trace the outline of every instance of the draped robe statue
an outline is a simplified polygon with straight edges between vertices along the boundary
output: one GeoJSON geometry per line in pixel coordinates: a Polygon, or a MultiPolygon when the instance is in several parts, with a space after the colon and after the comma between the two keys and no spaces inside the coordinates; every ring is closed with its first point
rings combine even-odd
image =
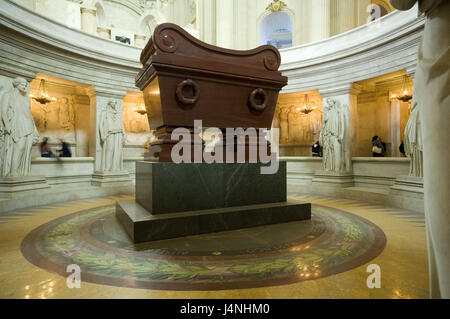
{"type": "Polygon", "coordinates": [[[281,143],[288,143],[290,138],[289,133],[289,123],[288,119],[290,110],[289,107],[282,107],[280,111],[280,116],[279,114],[280,120],[280,137],[281,143]]]}
{"type": "MultiPolygon", "coordinates": [[[[450,183],[450,152],[448,148],[450,141],[450,49],[450,0],[419,0],[419,10],[426,15],[426,19],[422,41],[419,48],[417,69],[414,80],[414,92],[416,107],[420,108],[423,141],[424,195],[426,226],[430,276],[430,297],[435,298],[450,298],[450,199],[449,195],[450,183]]],[[[395,9],[408,10],[418,1],[415,0],[390,0],[395,9]]]]}
{"type": "Polygon", "coordinates": [[[30,107],[30,101],[27,93],[28,83],[25,78],[18,77],[13,80],[13,89],[3,95],[1,102],[1,114],[0,119],[2,146],[0,153],[2,164],[1,176],[6,177],[26,176],[30,173],[31,165],[31,151],[32,145],[37,143],[39,139],[39,135],[32,117],[30,107]]]}
{"type": "Polygon", "coordinates": [[[409,175],[416,177],[423,177],[423,150],[422,137],[420,115],[416,100],[411,104],[411,114],[406,126],[405,130],[404,141],[404,147],[406,155],[410,158],[410,171],[409,175]]]}
{"type": "Polygon", "coordinates": [[[100,118],[100,126],[99,124],[100,137],[102,148],[101,171],[103,172],[123,170],[123,145],[125,141],[125,133],[122,119],[120,114],[117,109],[117,102],[111,99],[107,104],[106,108],[102,112],[100,118]]]}
{"type": "Polygon", "coordinates": [[[337,104],[336,100],[332,98],[326,99],[326,104],[324,108],[324,117],[322,129],[320,133],[319,143],[323,148],[323,167],[325,171],[341,171],[345,170],[344,149],[345,123],[343,115],[337,104]]]}

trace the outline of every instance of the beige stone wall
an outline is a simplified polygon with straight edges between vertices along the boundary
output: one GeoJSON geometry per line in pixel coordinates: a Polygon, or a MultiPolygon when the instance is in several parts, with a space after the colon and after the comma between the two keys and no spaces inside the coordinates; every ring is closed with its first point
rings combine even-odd
{"type": "MultiPolygon", "coordinates": [[[[49,18],[74,28],[115,40],[115,35],[129,36],[132,46],[136,35],[144,35],[148,39],[155,26],[160,23],[169,22],[180,25],[193,35],[210,44],[233,49],[246,50],[254,48],[261,44],[260,35],[262,21],[271,12],[266,9],[272,0],[193,0],[171,1],[163,5],[157,1],[153,2],[153,6],[142,6],[136,1],[86,0],[81,3],[64,0],[11,0],[49,18]],[[91,9],[93,15],[88,17],[89,13],[81,14],[81,7],[91,9]]],[[[387,0],[284,0],[287,6],[283,9],[292,19],[293,33],[293,46],[321,40],[347,31],[367,23],[369,15],[368,8],[369,4],[380,4],[390,12],[392,8],[387,0]]],[[[136,44],[141,47],[143,43],[136,44]]]]}
{"type": "Polygon", "coordinates": [[[150,142],[154,139],[154,135],[150,129],[148,117],[147,113],[142,112],[146,111],[142,92],[128,92],[123,101],[123,118],[126,135],[125,139],[124,154],[125,157],[133,157],[144,156],[144,152],[146,151],[149,141],[150,142]]]}
{"type": "MultiPolygon", "coordinates": [[[[40,136],[40,142],[45,137],[49,138],[49,142],[54,152],[59,148],[61,138],[71,145],[73,156],[80,157],[88,156],[89,150],[89,99],[83,90],[84,85],[41,74],[38,74],[37,78],[31,81],[30,86],[30,94],[36,97],[40,95],[40,87],[41,79],[45,80],[47,92],[50,97],[57,98],[53,102],[42,104],[33,99],[30,99],[31,112],[40,136]]],[[[33,147],[32,157],[40,157],[39,146],[37,145],[33,147]]]]}
{"type": "MultiPolygon", "coordinates": [[[[404,137],[404,131],[410,115],[410,104],[392,98],[393,94],[401,95],[404,85],[404,79],[405,71],[390,74],[377,78],[359,82],[363,88],[362,92],[358,96],[358,105],[357,109],[358,117],[358,137],[355,157],[368,157],[372,156],[371,145],[371,140],[373,136],[378,135],[387,145],[387,156],[392,157],[400,157],[399,146],[404,137]]],[[[412,92],[412,80],[408,75],[407,91],[412,92]]]]}
{"type": "Polygon", "coordinates": [[[288,156],[311,156],[311,146],[318,140],[322,122],[323,102],[321,97],[317,91],[310,91],[306,92],[298,92],[294,93],[280,94],[277,104],[277,109],[274,116],[273,127],[280,128],[280,143],[284,148],[284,154],[288,156]],[[308,97],[309,104],[317,108],[308,114],[302,113],[306,93],[308,97]]]}

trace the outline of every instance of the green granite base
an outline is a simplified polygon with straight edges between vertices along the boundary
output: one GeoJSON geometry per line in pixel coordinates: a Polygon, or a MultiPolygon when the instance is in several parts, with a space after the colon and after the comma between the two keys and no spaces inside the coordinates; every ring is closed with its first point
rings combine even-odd
{"type": "Polygon", "coordinates": [[[119,200],[116,205],[116,216],[121,224],[122,224],[134,243],[139,243],[208,233],[232,230],[288,222],[311,219],[311,204],[294,201],[275,203],[222,208],[206,210],[184,212],[165,214],[152,214],[139,204],[133,200],[119,200]]]}
{"type": "Polygon", "coordinates": [[[201,163],[184,163],[180,164],[170,163],[136,162],[136,201],[153,214],[160,214],[209,209],[270,203],[285,202],[287,197],[287,191],[286,162],[279,162],[279,169],[275,174],[265,175],[261,174],[261,167],[269,165],[258,163],[215,163],[211,164],[201,163]]]}
{"type": "Polygon", "coordinates": [[[278,171],[274,174],[268,175],[261,174],[261,167],[266,165],[259,163],[225,163],[217,164],[195,163],[177,164],[171,163],[137,162],[136,167],[136,200],[118,201],[116,207],[116,216],[135,243],[173,238],[208,233],[302,220],[311,219],[311,204],[287,201],[286,162],[280,162],[278,171]]]}

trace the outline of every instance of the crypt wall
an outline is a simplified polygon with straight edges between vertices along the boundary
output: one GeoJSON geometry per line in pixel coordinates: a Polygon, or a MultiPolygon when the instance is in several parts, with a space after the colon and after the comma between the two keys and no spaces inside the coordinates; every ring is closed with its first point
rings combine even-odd
{"type": "MultiPolygon", "coordinates": [[[[61,143],[59,139],[62,139],[70,145],[73,157],[85,157],[89,156],[89,120],[90,114],[89,103],[89,98],[86,94],[85,90],[87,86],[82,84],[38,73],[35,79],[30,82],[30,96],[38,97],[40,95],[41,83],[44,83],[48,95],[56,100],[49,103],[43,104],[31,98],[31,113],[40,136],[40,143],[46,136],[49,140],[49,143],[55,153],[60,147],[61,143]]],[[[39,145],[35,145],[32,150],[32,157],[40,157],[39,145]]]]}
{"type": "MultiPolygon", "coordinates": [[[[164,22],[171,22],[180,25],[193,35],[210,44],[235,49],[251,49],[265,43],[262,33],[263,26],[268,16],[283,14],[291,21],[291,46],[322,40],[364,25],[369,21],[380,18],[394,10],[387,0],[293,0],[277,1],[245,0],[130,0],[119,1],[111,0],[10,0],[30,10],[63,24],[108,39],[142,47],[157,25],[164,22]]],[[[287,30],[280,30],[274,25],[274,38],[282,37],[287,30]]]]}
{"type": "Polygon", "coordinates": [[[358,82],[363,87],[358,96],[358,133],[357,148],[356,157],[368,157],[372,156],[371,143],[372,136],[380,136],[386,145],[386,157],[401,157],[399,149],[400,144],[404,139],[405,128],[411,113],[411,101],[406,102],[396,99],[395,96],[401,96],[406,90],[410,95],[412,92],[413,80],[410,75],[403,71],[399,71],[379,77],[358,82]]]}
{"type": "MultiPolygon", "coordinates": [[[[54,160],[37,158],[32,159],[32,172],[47,175],[48,185],[85,186],[92,185],[92,181],[99,164],[99,149],[97,129],[99,112],[111,98],[118,103],[127,137],[124,153],[124,167],[133,179],[135,161],[142,160],[144,149],[142,144],[147,137],[152,138],[151,133],[143,129],[146,116],[138,112],[141,104],[139,91],[134,85],[134,80],[141,67],[139,60],[140,48],[109,40],[72,28],[26,10],[10,1],[0,0],[0,79],[7,90],[15,76],[22,76],[31,82],[32,91],[38,89],[38,79],[43,76],[49,77],[49,91],[59,97],[75,97],[67,102],[73,101],[76,141],[74,158],[64,162],[63,171],[54,160]],[[54,85],[51,79],[59,79],[54,85]],[[134,134],[143,134],[137,139],[134,134]]],[[[317,106],[316,114],[320,113],[327,98],[334,97],[344,105],[348,104],[358,113],[356,117],[372,118],[373,112],[382,109],[373,105],[373,95],[383,96],[383,103],[389,106],[389,87],[396,87],[391,84],[383,86],[383,76],[414,74],[418,45],[423,29],[423,18],[417,16],[417,9],[406,12],[395,11],[381,18],[379,24],[366,24],[330,38],[281,50],[282,62],[280,70],[290,81],[281,93],[279,107],[302,104],[305,92],[317,106]],[[293,102],[291,94],[298,95],[293,102]],[[364,112],[364,100],[368,108],[364,112]],[[366,85],[364,81],[375,82],[366,85]]],[[[355,139],[349,160],[353,169],[353,185],[382,188],[386,197],[395,182],[395,175],[404,175],[409,162],[407,158],[377,160],[370,158],[359,159],[367,153],[366,144],[355,139]],[[381,179],[376,176],[381,168],[385,168],[386,176],[381,179]]],[[[320,169],[321,160],[298,156],[283,157],[288,163],[288,179],[296,185],[299,180],[311,182],[314,176],[308,173],[320,169]]],[[[291,143],[303,145],[315,140],[317,133],[300,133],[297,121],[304,121],[303,115],[292,111],[290,124],[287,116],[287,128],[294,132],[291,143]]],[[[376,119],[365,134],[365,139],[374,132],[382,137],[389,136],[388,126],[378,129],[375,123],[389,123],[376,119]]],[[[361,123],[351,121],[356,136],[363,136],[361,123]]],[[[86,191],[83,196],[94,196],[101,191],[86,191]]],[[[65,101],[61,104],[56,103],[55,108],[67,109],[65,101]]],[[[58,129],[68,127],[58,122],[58,129]]],[[[405,114],[403,105],[399,113],[405,114]]]]}
{"type": "Polygon", "coordinates": [[[300,92],[280,94],[277,104],[273,123],[273,127],[280,129],[280,156],[311,156],[311,147],[319,138],[320,129],[322,124],[323,103],[323,99],[317,91],[310,91],[308,92],[300,92]]]}
{"type": "Polygon", "coordinates": [[[292,46],[318,41],[337,35],[366,24],[375,17],[380,18],[394,10],[388,1],[381,0],[377,1],[365,0],[300,0],[271,1],[249,0],[242,1],[232,0],[199,0],[198,3],[200,39],[211,44],[241,50],[254,48],[264,43],[261,30],[268,15],[283,13],[289,16],[292,21],[292,46]]]}
{"type": "Polygon", "coordinates": [[[164,22],[170,22],[175,23],[183,27],[194,36],[199,37],[197,18],[197,0],[170,1],[158,0],[127,0],[121,1],[105,0],[10,0],[32,11],[69,27],[111,40],[134,46],[143,47],[157,25],[164,22]]]}
{"type": "Polygon", "coordinates": [[[125,131],[125,136],[124,157],[143,157],[149,143],[155,138],[149,126],[149,119],[145,107],[143,95],[141,92],[128,92],[123,101],[123,119],[125,131]]]}

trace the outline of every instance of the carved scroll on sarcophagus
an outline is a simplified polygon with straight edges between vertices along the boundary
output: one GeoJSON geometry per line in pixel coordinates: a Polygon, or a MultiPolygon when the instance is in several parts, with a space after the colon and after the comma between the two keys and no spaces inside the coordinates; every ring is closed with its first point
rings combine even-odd
{"type": "MultiPolygon", "coordinates": [[[[143,68],[136,78],[136,84],[143,92],[151,129],[156,131],[157,140],[150,145],[150,154],[158,158],[158,162],[171,162],[171,149],[178,141],[170,139],[173,130],[180,127],[188,129],[194,136],[194,120],[202,120],[202,127],[213,127],[221,129],[225,153],[231,151],[226,146],[226,128],[241,128],[270,129],[279,92],[287,83],[287,79],[278,70],[281,60],[278,50],[272,46],[267,45],[248,51],[237,51],[217,47],[201,42],[175,24],[162,24],[156,28],[152,37],[142,52],[141,61],[143,68]]],[[[270,145],[267,150],[270,155],[270,145]]],[[[247,137],[245,144],[249,143],[247,137]]],[[[192,136],[191,142],[196,137],[192,136]]]]}

